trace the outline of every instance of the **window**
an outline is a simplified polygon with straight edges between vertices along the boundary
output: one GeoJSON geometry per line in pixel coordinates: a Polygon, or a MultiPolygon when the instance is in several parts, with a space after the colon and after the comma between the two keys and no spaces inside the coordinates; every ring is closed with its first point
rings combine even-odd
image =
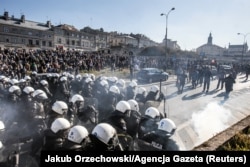
{"type": "Polygon", "coordinates": [[[25,43],[25,39],[21,39],[21,43],[25,43]]]}
{"type": "Polygon", "coordinates": [[[49,41],[49,47],[52,47],[52,43],[53,42],[49,41]]]}
{"type": "Polygon", "coordinates": [[[32,35],[32,32],[28,32],[28,35],[32,35]]]}
{"type": "Polygon", "coordinates": [[[81,46],[81,45],[80,41],[77,41],[77,45],[80,46],[81,46]]]}
{"type": "Polygon", "coordinates": [[[29,40],[29,45],[33,45],[33,41],[31,40],[29,40]]]}
{"type": "Polygon", "coordinates": [[[17,43],[17,38],[12,38],[11,41],[13,43],[17,43]]]}
{"type": "Polygon", "coordinates": [[[42,41],[42,46],[46,46],[46,41],[42,41]]]}
{"type": "Polygon", "coordinates": [[[61,44],[62,43],[62,39],[60,38],[58,38],[58,43],[61,44]]]}
{"type": "Polygon", "coordinates": [[[16,28],[12,28],[12,33],[18,33],[18,29],[16,28]]]}
{"type": "Polygon", "coordinates": [[[36,40],[36,45],[39,46],[39,40],[36,40]]]}
{"type": "Polygon", "coordinates": [[[9,32],[9,28],[8,27],[4,27],[4,32],[9,32]]]}

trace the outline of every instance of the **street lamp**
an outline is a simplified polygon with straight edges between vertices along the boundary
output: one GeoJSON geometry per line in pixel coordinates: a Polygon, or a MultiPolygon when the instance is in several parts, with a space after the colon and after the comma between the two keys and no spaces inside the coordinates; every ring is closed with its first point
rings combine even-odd
{"type": "Polygon", "coordinates": [[[163,13],[159,14],[162,16],[166,16],[166,30],[165,39],[165,43],[166,47],[165,45],[166,49],[165,47],[166,53],[166,59],[165,57],[166,61],[166,70],[167,68],[167,37],[168,23],[168,16],[171,11],[175,10],[174,6],[173,8],[170,9],[167,14],[163,13]]]}
{"type": "Polygon", "coordinates": [[[245,50],[245,46],[247,34],[248,36],[250,33],[245,34],[241,33],[237,33],[238,35],[242,35],[244,37],[243,42],[242,56],[242,60],[241,60],[243,64],[243,57],[245,50]]]}

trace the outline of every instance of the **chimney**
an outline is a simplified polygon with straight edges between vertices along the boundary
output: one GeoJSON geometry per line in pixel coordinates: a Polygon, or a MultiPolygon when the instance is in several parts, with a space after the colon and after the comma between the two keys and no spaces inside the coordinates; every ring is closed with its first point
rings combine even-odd
{"type": "Polygon", "coordinates": [[[24,24],[25,20],[25,15],[21,15],[21,22],[23,22],[24,24]]]}
{"type": "Polygon", "coordinates": [[[9,16],[7,10],[6,12],[5,10],[4,15],[5,20],[8,20],[9,18],[9,16]]]}
{"type": "Polygon", "coordinates": [[[51,28],[51,21],[47,21],[47,27],[50,28],[51,28]]]}

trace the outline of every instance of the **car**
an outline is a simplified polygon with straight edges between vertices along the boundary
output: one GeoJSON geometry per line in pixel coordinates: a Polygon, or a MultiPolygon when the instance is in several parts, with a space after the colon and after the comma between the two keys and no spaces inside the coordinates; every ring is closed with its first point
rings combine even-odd
{"type": "Polygon", "coordinates": [[[136,77],[137,79],[137,81],[143,83],[141,82],[153,83],[151,82],[167,81],[169,76],[169,74],[168,73],[163,71],[163,70],[156,68],[143,68],[139,71],[138,72],[136,77]]]}

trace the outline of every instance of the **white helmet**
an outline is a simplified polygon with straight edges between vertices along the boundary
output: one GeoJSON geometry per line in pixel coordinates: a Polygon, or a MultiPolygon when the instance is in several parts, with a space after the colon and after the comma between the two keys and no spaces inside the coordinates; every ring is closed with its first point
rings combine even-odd
{"type": "Polygon", "coordinates": [[[56,133],[61,130],[65,130],[70,128],[70,126],[71,126],[69,121],[67,119],[63,118],[59,118],[55,119],[51,125],[50,129],[55,133],[56,133]]]}
{"type": "Polygon", "coordinates": [[[110,141],[110,139],[115,138],[113,137],[117,134],[115,128],[113,128],[110,124],[106,123],[98,123],[100,124],[96,125],[92,132],[92,136],[93,135],[102,142],[108,145],[110,141]]]}
{"type": "Polygon", "coordinates": [[[118,80],[119,79],[115,76],[111,78],[114,78],[112,80],[116,83],[118,80]]]}
{"type": "Polygon", "coordinates": [[[36,89],[32,95],[34,97],[40,94],[45,93],[43,90],[39,89],[37,89],[37,91],[36,89]]]}
{"type": "Polygon", "coordinates": [[[166,118],[162,118],[164,119],[161,119],[158,125],[158,130],[161,130],[167,132],[167,133],[172,135],[175,131],[176,130],[176,126],[174,122],[170,119],[166,118]]]}
{"type": "Polygon", "coordinates": [[[88,137],[89,134],[87,129],[83,126],[79,125],[74,125],[76,126],[73,126],[70,130],[68,134],[68,140],[73,142],[76,143],[80,144],[86,137],[88,137]]]}
{"type": "Polygon", "coordinates": [[[61,115],[62,115],[68,111],[68,105],[63,101],[56,101],[52,106],[52,110],[57,113],[61,115]]]}
{"type": "Polygon", "coordinates": [[[77,76],[76,74],[76,79],[78,80],[82,80],[80,79],[82,78],[80,74],[78,74],[77,76]]]}
{"type": "Polygon", "coordinates": [[[10,84],[11,79],[7,77],[6,77],[2,79],[4,80],[2,81],[9,82],[10,84]]]}
{"type": "Polygon", "coordinates": [[[52,76],[51,72],[50,74],[49,72],[46,76],[47,78],[51,78],[52,76]]]}
{"type": "Polygon", "coordinates": [[[33,87],[29,86],[26,86],[23,90],[23,92],[27,93],[25,94],[30,94],[34,92],[35,91],[33,87]]]}
{"type": "Polygon", "coordinates": [[[109,90],[111,92],[115,93],[116,94],[120,94],[120,91],[118,87],[114,85],[110,87],[109,90]]]}
{"type": "Polygon", "coordinates": [[[36,71],[32,71],[31,75],[32,74],[33,75],[37,75],[37,72],[36,71]]]}
{"type": "Polygon", "coordinates": [[[21,79],[20,78],[19,83],[25,83],[27,81],[25,79],[21,79]]]}
{"type": "Polygon", "coordinates": [[[139,111],[139,105],[137,101],[133,99],[131,99],[127,101],[129,104],[131,108],[131,110],[136,111],[140,112],[139,111]]]}
{"type": "Polygon", "coordinates": [[[130,111],[131,109],[130,104],[126,101],[122,101],[124,100],[120,101],[116,104],[116,110],[121,112],[124,113],[127,111],[130,111]]]}
{"type": "Polygon", "coordinates": [[[95,79],[95,75],[91,73],[90,75],[89,73],[89,77],[94,81],[95,79]]]}
{"type": "Polygon", "coordinates": [[[125,81],[123,79],[119,79],[117,82],[117,86],[124,88],[125,86],[125,81]]]}
{"type": "Polygon", "coordinates": [[[27,81],[31,80],[31,77],[30,76],[26,76],[23,78],[27,81]]]}
{"type": "Polygon", "coordinates": [[[116,78],[118,77],[108,77],[107,80],[113,83],[116,83],[118,79],[116,78]]]}
{"type": "Polygon", "coordinates": [[[57,73],[53,73],[53,77],[58,78],[61,76],[57,73]]]}
{"type": "Polygon", "coordinates": [[[0,121],[0,131],[1,131],[5,130],[5,126],[3,122],[4,121],[0,121]]]}
{"type": "Polygon", "coordinates": [[[21,93],[21,90],[19,86],[14,85],[9,88],[9,92],[12,93],[16,91],[20,91],[21,93]]]}
{"type": "Polygon", "coordinates": [[[102,76],[101,75],[100,80],[106,80],[109,79],[105,76],[102,76]]]}
{"type": "Polygon", "coordinates": [[[88,73],[84,73],[82,77],[84,78],[88,78],[89,76],[89,74],[88,73]]]}
{"type": "Polygon", "coordinates": [[[66,76],[66,77],[70,74],[68,72],[64,72],[63,71],[62,76],[66,76]]]}
{"type": "Polygon", "coordinates": [[[159,117],[160,117],[160,113],[158,109],[154,107],[150,107],[145,111],[145,115],[146,115],[154,119],[154,118],[159,117]]]}
{"type": "Polygon", "coordinates": [[[75,103],[75,102],[79,101],[83,102],[84,100],[83,96],[80,95],[80,94],[76,94],[72,96],[71,101],[71,102],[75,103]]]}
{"type": "Polygon", "coordinates": [[[105,80],[101,80],[100,84],[103,86],[109,87],[109,85],[107,81],[105,80]]]}
{"type": "Polygon", "coordinates": [[[20,82],[16,79],[11,79],[10,82],[12,85],[16,85],[20,82]]]}
{"type": "Polygon", "coordinates": [[[94,81],[90,78],[86,78],[85,81],[85,83],[90,83],[94,81]]]}
{"type": "Polygon", "coordinates": [[[154,85],[150,87],[150,92],[152,92],[157,93],[155,92],[159,91],[159,87],[156,85],[154,85]]]}
{"type": "Polygon", "coordinates": [[[62,82],[67,81],[67,77],[65,76],[64,76],[60,78],[61,83],[62,82]]]}
{"type": "Polygon", "coordinates": [[[40,82],[43,86],[48,85],[48,82],[45,80],[41,80],[40,82]]]}
{"type": "Polygon", "coordinates": [[[4,78],[5,80],[5,76],[3,75],[0,76],[0,80],[1,82],[4,78]]]}
{"type": "Polygon", "coordinates": [[[43,99],[43,100],[48,99],[47,95],[43,90],[39,89],[38,89],[34,91],[32,95],[34,98],[43,99]]]}
{"type": "Polygon", "coordinates": [[[143,87],[139,87],[137,90],[137,94],[142,94],[146,93],[146,89],[143,87]]]}
{"type": "Polygon", "coordinates": [[[75,78],[73,74],[69,74],[68,77],[68,78],[73,80],[75,78]]]}
{"type": "Polygon", "coordinates": [[[131,81],[129,84],[130,87],[136,87],[137,85],[138,84],[134,81],[131,81]]]}

